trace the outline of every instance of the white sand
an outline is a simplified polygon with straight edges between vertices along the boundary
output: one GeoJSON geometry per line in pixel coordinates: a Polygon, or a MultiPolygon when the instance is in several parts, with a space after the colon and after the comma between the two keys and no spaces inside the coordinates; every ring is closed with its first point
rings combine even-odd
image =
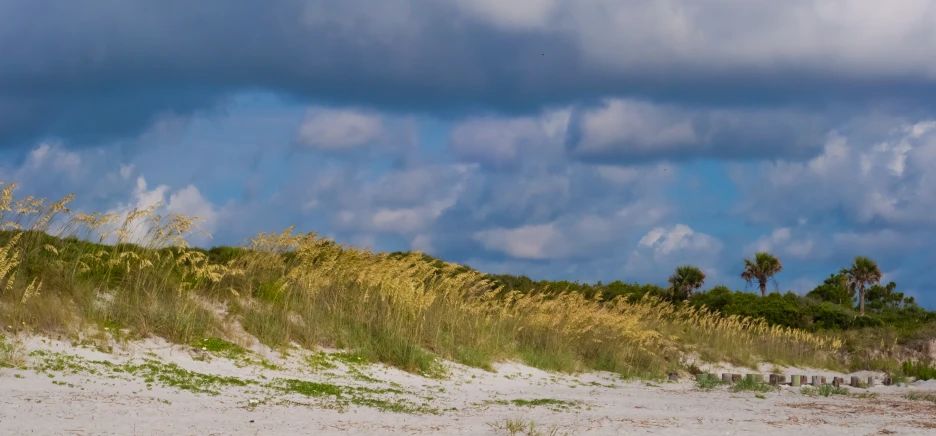
{"type": "MultiPolygon", "coordinates": [[[[271,370],[256,364],[241,367],[229,359],[194,360],[202,353],[156,341],[132,344],[123,350],[107,354],[46,339],[32,338],[22,341],[25,349],[61,352],[91,360],[143,363],[143,358],[174,364],[191,371],[265,383],[284,378],[374,389],[390,388],[408,393],[343,393],[343,398],[382,400],[414,408],[424,405],[438,409],[440,413],[399,413],[351,403],[342,411],[334,397],[313,397],[262,386],[217,386],[217,396],[162,385],[153,379],[149,390],[140,370],[130,375],[99,363],[76,363],[70,368],[56,367],[37,373],[35,365],[63,362],[61,358],[34,356],[26,360],[31,369],[0,369],[0,435],[232,435],[393,434],[506,435],[509,431],[491,427],[508,419],[532,421],[541,433],[589,435],[650,434],[682,435],[785,434],[810,435],[866,435],[875,434],[936,435],[936,402],[905,400],[906,392],[936,389],[933,383],[901,388],[877,386],[868,390],[851,388],[852,393],[875,392],[876,398],[806,396],[790,386],[757,398],[753,392],[732,393],[725,387],[703,392],[689,379],[670,384],[620,380],[616,375],[598,373],[575,376],[552,374],[517,364],[498,365],[496,374],[448,363],[450,377],[444,380],[427,379],[378,365],[346,365],[336,361],[334,369],[313,369],[296,350],[288,359],[267,351],[265,357],[283,369],[271,370]],[[572,405],[517,406],[509,400],[553,399],[576,403],[572,405]],[[250,408],[251,398],[261,403],[250,408]]],[[[785,369],[784,374],[839,375],[828,372],[785,369]]]]}

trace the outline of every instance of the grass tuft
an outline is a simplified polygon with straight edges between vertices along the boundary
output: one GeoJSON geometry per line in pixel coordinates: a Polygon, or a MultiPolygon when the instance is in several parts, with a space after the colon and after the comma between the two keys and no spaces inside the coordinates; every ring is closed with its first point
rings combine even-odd
{"type": "Polygon", "coordinates": [[[803,395],[829,397],[833,395],[849,395],[850,393],[849,389],[841,386],[837,387],[830,384],[823,384],[817,387],[803,387],[800,391],[803,395]]]}
{"type": "Polygon", "coordinates": [[[25,353],[21,343],[14,340],[8,340],[5,335],[0,334],[0,369],[5,368],[22,368],[25,364],[25,353]]]}
{"type": "Polygon", "coordinates": [[[725,384],[721,379],[712,374],[706,374],[697,378],[697,386],[701,389],[706,390],[710,390],[721,386],[725,384]]]}
{"type": "Polygon", "coordinates": [[[759,382],[748,376],[733,384],[730,390],[735,393],[744,391],[761,392],[768,392],[775,391],[779,389],[777,386],[773,386],[768,383],[763,382],[759,382]]]}
{"type": "Polygon", "coordinates": [[[507,418],[502,422],[497,422],[488,424],[492,429],[505,432],[509,435],[540,436],[555,436],[566,435],[569,433],[560,433],[559,427],[553,426],[546,429],[539,428],[535,422],[528,420],[507,418]]]}
{"type": "Polygon", "coordinates": [[[905,397],[909,400],[918,401],[927,401],[936,403],[936,393],[921,393],[914,391],[910,391],[912,392],[907,393],[905,397]]]}

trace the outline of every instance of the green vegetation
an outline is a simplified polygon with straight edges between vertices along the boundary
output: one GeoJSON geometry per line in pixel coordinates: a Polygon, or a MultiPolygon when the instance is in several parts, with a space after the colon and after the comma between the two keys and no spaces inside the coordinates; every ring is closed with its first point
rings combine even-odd
{"type": "Polygon", "coordinates": [[[331,360],[328,354],[324,352],[320,351],[316,353],[306,356],[305,360],[308,364],[314,370],[334,369],[338,367],[331,360]]]}
{"type": "Polygon", "coordinates": [[[566,411],[571,408],[577,408],[581,405],[576,402],[547,398],[529,400],[525,399],[501,400],[497,400],[487,401],[480,404],[487,404],[510,405],[521,407],[545,407],[552,411],[558,412],[562,411],[566,411]]]}
{"type": "Polygon", "coordinates": [[[936,403],[936,394],[930,393],[925,394],[913,391],[907,393],[905,397],[909,400],[918,401],[927,401],[936,403]]]}
{"type": "Polygon", "coordinates": [[[669,277],[668,281],[671,285],[671,291],[674,299],[680,299],[691,298],[694,290],[701,288],[703,286],[706,276],[699,268],[691,265],[684,265],[676,268],[674,274],[669,277]]]}
{"type": "MultiPolygon", "coordinates": [[[[374,408],[383,411],[412,414],[438,414],[438,410],[430,407],[428,398],[420,405],[402,396],[418,396],[414,393],[392,388],[358,387],[280,378],[269,381],[221,376],[190,371],[171,363],[167,364],[151,359],[142,359],[141,363],[128,362],[117,364],[106,361],[95,361],[60,352],[35,351],[30,355],[38,360],[34,368],[37,374],[46,374],[53,378],[55,373],[72,374],[88,374],[127,381],[144,381],[148,389],[155,385],[172,388],[197,394],[217,396],[226,388],[254,388],[270,397],[292,394],[322,400],[321,405],[343,410],[350,405],[374,408]]],[[[261,401],[248,401],[248,407],[256,407],[261,401]]]]}
{"type": "Polygon", "coordinates": [[[750,377],[745,377],[731,386],[730,391],[733,392],[751,391],[756,392],[769,392],[776,391],[780,388],[773,386],[767,383],[757,381],[750,377]]]}
{"type": "Polygon", "coordinates": [[[697,386],[704,390],[709,390],[724,385],[723,380],[711,374],[706,374],[701,377],[697,378],[697,386]]]}
{"type": "Polygon", "coordinates": [[[21,344],[7,339],[5,335],[0,334],[0,369],[5,368],[18,368],[23,366],[24,362],[24,358],[21,344]]]}
{"type": "Polygon", "coordinates": [[[904,362],[901,368],[903,374],[907,376],[913,377],[918,380],[929,380],[936,379],[936,366],[933,366],[929,360],[923,360],[925,361],[913,362],[904,362]]]}
{"type": "Polygon", "coordinates": [[[556,436],[565,435],[568,433],[560,433],[558,428],[554,426],[544,430],[538,428],[535,422],[527,420],[506,418],[503,422],[489,423],[491,429],[505,431],[508,435],[539,436],[556,436]]]}
{"type": "Polygon", "coordinates": [[[783,267],[779,259],[771,254],[764,252],[757,252],[754,259],[744,259],[744,269],[740,276],[749,283],[757,280],[762,297],[766,297],[766,289],[767,283],[773,276],[782,271],[783,267]]]}
{"type": "Polygon", "coordinates": [[[529,400],[517,399],[511,400],[511,404],[518,406],[530,407],[541,406],[551,406],[568,407],[572,407],[577,404],[573,402],[546,398],[548,399],[539,399],[529,400]]]}
{"type": "MultiPolygon", "coordinates": [[[[678,267],[670,280],[670,289],[619,282],[592,285],[564,282],[536,282],[524,277],[485,274],[418,253],[377,253],[337,244],[314,233],[261,233],[237,247],[192,248],[185,239],[199,231],[196,218],[178,214],[156,215],[153,208],[124,215],[72,213],[66,208],[71,196],[53,204],[29,197],[14,202],[12,183],[0,192],[0,245],[0,324],[20,326],[28,332],[74,336],[78,331],[97,331],[103,342],[157,336],[201,350],[205,359],[216,356],[272,368],[269,362],[253,360],[241,346],[232,322],[267,346],[282,350],[295,344],[311,350],[322,346],[350,350],[333,358],[341,362],[382,362],[426,377],[443,377],[442,358],[489,370],[496,361],[519,359],[538,368],[561,371],[606,370],[626,376],[657,377],[678,366],[684,353],[692,352],[709,361],[723,360],[746,366],[761,361],[835,368],[865,356],[855,351],[879,345],[860,343],[843,332],[874,326],[886,345],[913,339],[934,316],[887,286],[878,286],[863,260],[828,288],[807,297],[773,294],[760,297],[719,287],[700,293],[706,275],[690,264],[678,267]],[[854,316],[854,300],[844,298],[855,292],[865,295],[868,316],[854,316]]],[[[757,282],[766,294],[766,282],[783,269],[777,257],[758,252],[753,260],[746,260],[742,277],[757,282]]],[[[310,366],[323,369],[328,364],[312,358],[310,366]]]]}
{"type": "Polygon", "coordinates": [[[221,357],[234,360],[244,357],[247,353],[245,349],[235,344],[219,338],[206,338],[201,341],[197,341],[191,344],[194,347],[221,357]]]}
{"type": "Polygon", "coordinates": [[[882,277],[882,273],[876,263],[868,257],[858,256],[847,273],[852,288],[857,289],[859,296],[859,312],[862,317],[865,313],[866,292],[865,285],[878,285],[882,277]]]}
{"type": "MultiPolygon", "coordinates": [[[[850,267],[831,275],[821,284],[805,295],[773,292],[763,296],[748,292],[734,291],[724,286],[717,286],[701,292],[693,292],[690,299],[687,292],[674,292],[675,285],[667,289],[652,285],[629,284],[618,281],[610,283],[582,284],[574,282],[535,282],[526,277],[503,275],[492,276],[495,281],[504,287],[502,292],[525,293],[540,289],[555,293],[566,291],[580,293],[590,298],[624,298],[630,301],[638,301],[649,296],[673,302],[678,306],[684,304],[698,309],[707,308],[718,312],[723,316],[761,318],[771,326],[787,327],[811,332],[820,336],[840,338],[843,342],[842,370],[879,370],[894,374],[901,371],[901,362],[907,355],[906,350],[923,350],[924,344],[936,335],[936,312],[926,310],[917,305],[913,298],[896,291],[896,283],[872,284],[864,290],[865,314],[861,315],[858,284],[875,281],[853,280],[851,274],[859,274],[860,278],[869,276],[850,267]]],[[[758,267],[756,259],[748,262],[756,271],[758,267]]],[[[679,281],[681,275],[677,272],[670,278],[679,281]]],[[[763,278],[768,282],[768,276],[757,272],[763,278]]],[[[745,364],[744,359],[737,359],[736,363],[745,364]]],[[[759,286],[761,280],[752,275],[759,286]]],[[[859,265],[869,265],[864,260],[859,265]]],[[[770,265],[765,259],[760,262],[770,265]]]]}
{"type": "Polygon", "coordinates": [[[849,395],[850,391],[846,388],[841,386],[836,387],[830,384],[823,384],[817,387],[803,387],[800,392],[805,395],[829,397],[833,395],[849,395]]]}
{"type": "MultiPolygon", "coordinates": [[[[761,297],[749,292],[734,291],[724,286],[717,285],[709,290],[694,293],[687,303],[695,307],[706,307],[717,311],[726,316],[736,315],[762,318],[770,324],[816,332],[826,331],[839,333],[845,330],[859,330],[869,328],[885,328],[896,332],[904,339],[913,339],[915,333],[921,333],[920,337],[927,336],[921,331],[932,327],[936,319],[936,312],[928,311],[918,306],[913,298],[896,291],[896,284],[872,285],[865,291],[866,315],[860,317],[856,292],[850,280],[846,269],[826,279],[822,284],[803,296],[791,292],[783,293],[774,292],[761,297]]],[[[585,284],[565,281],[534,281],[524,276],[492,275],[492,279],[503,287],[502,293],[517,292],[523,294],[540,290],[553,294],[564,292],[580,293],[589,298],[599,297],[605,301],[622,296],[630,301],[638,301],[647,296],[662,298],[678,303],[686,298],[686,292],[674,296],[672,290],[653,285],[629,284],[619,281],[608,283],[585,284]]],[[[679,280],[680,275],[677,271],[671,278],[679,280]]],[[[769,277],[763,275],[765,286],[769,277]]]]}

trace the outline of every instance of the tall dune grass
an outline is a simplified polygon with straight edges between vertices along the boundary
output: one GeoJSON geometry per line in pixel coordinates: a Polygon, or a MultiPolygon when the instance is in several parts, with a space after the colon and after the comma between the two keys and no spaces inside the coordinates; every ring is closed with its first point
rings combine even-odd
{"type": "Polygon", "coordinates": [[[762,321],[723,316],[706,310],[683,308],[649,298],[633,303],[620,298],[607,302],[577,294],[502,293],[485,275],[456,264],[428,260],[418,253],[384,254],[341,245],[312,233],[295,233],[292,227],[280,233],[261,233],[237,247],[220,247],[209,250],[190,247],[186,239],[199,231],[198,218],[178,214],[156,215],[157,206],[123,216],[73,213],[66,207],[73,197],[52,203],[29,197],[14,202],[12,183],[0,191],[0,268],[0,323],[39,332],[73,334],[81,330],[107,328],[131,337],[156,336],[184,344],[207,336],[235,336],[240,328],[269,346],[336,347],[352,349],[369,360],[383,362],[414,372],[432,374],[438,371],[438,357],[488,369],[492,363],[515,357],[540,368],[565,371],[606,370],[628,375],[656,376],[677,365],[684,352],[695,352],[709,360],[751,361],[761,359],[791,364],[830,365],[841,343],[792,329],[769,328],[762,321]]]}

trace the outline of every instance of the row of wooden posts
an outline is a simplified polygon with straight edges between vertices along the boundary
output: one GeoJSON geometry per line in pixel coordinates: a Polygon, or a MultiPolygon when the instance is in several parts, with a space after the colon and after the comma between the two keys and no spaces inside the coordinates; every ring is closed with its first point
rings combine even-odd
{"type": "MultiPolygon", "coordinates": [[[[769,374],[768,383],[772,385],[789,385],[795,387],[807,385],[818,386],[828,383],[826,376],[812,376],[811,379],[805,375],[792,375],[788,382],[785,375],[777,374],[769,374]]],[[[742,374],[730,373],[721,373],[721,380],[727,384],[740,382],[742,379],[742,374]]],[[[696,374],[697,381],[703,381],[707,379],[717,379],[716,375],[711,373],[696,374]]],[[[763,383],[765,379],[764,374],[746,374],[746,377],[754,381],[763,383]]],[[[842,377],[832,377],[832,385],[837,387],[845,384],[845,379],[842,377]]],[[[851,376],[849,385],[853,387],[860,387],[861,384],[859,376],[851,376]]],[[[893,384],[893,378],[884,376],[883,385],[889,386],[893,384]]],[[[871,387],[875,385],[875,379],[872,375],[867,378],[867,386],[871,387]]],[[[678,381],[678,373],[673,372],[669,374],[669,379],[673,381],[678,381]]]]}

